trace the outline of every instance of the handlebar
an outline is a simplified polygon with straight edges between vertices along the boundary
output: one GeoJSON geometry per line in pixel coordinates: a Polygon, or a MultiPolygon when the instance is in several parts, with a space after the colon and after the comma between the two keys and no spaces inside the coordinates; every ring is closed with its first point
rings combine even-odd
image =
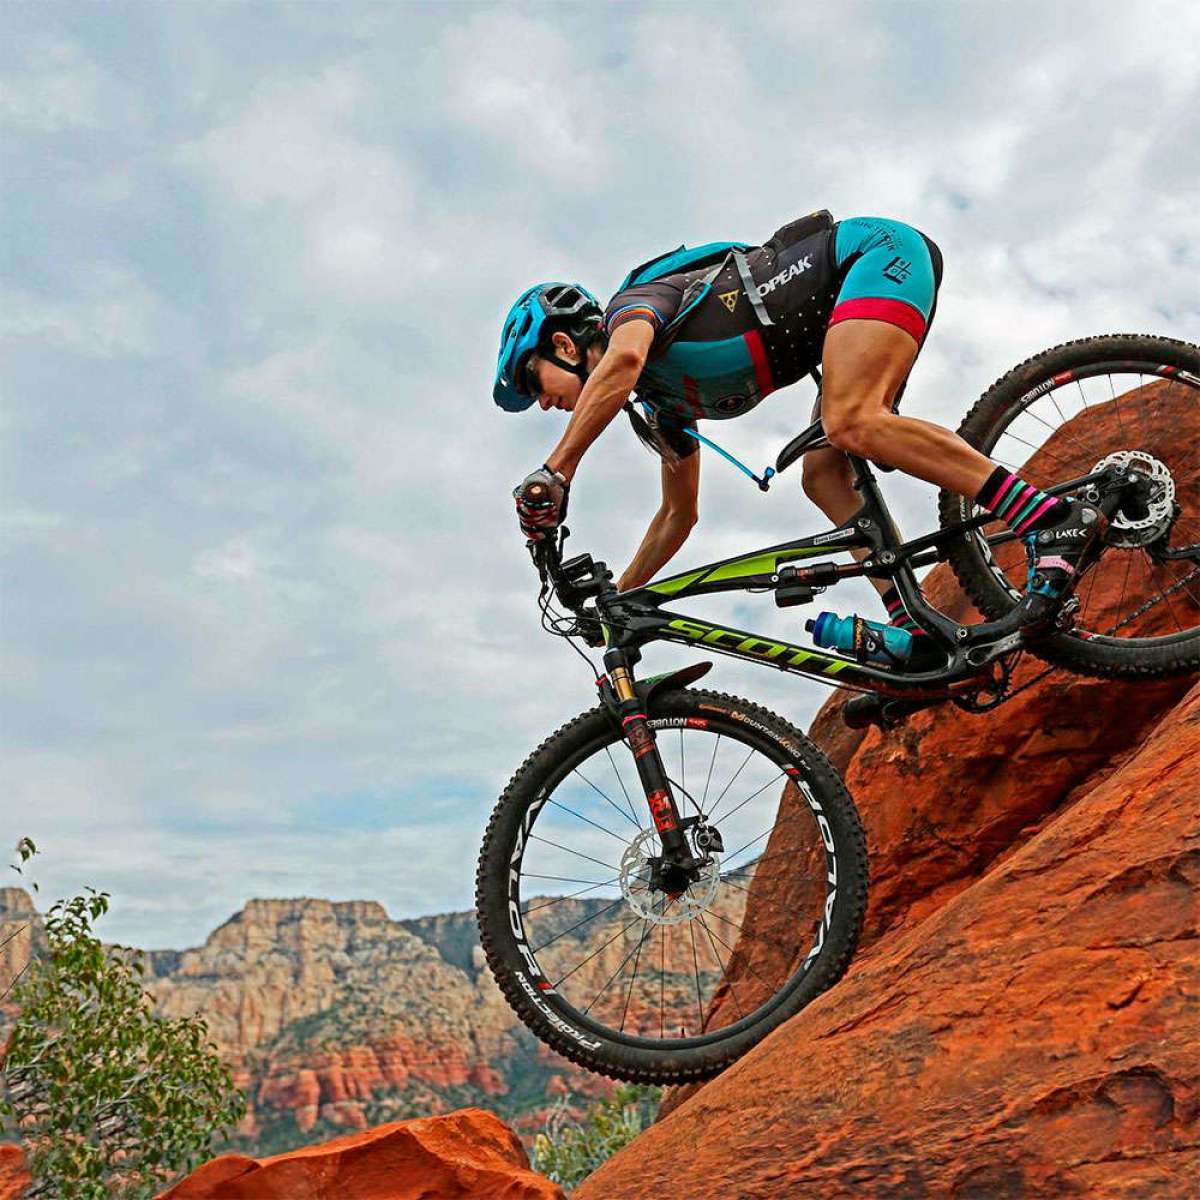
{"type": "Polygon", "coordinates": [[[612,590],[612,573],[604,562],[594,560],[590,554],[581,554],[563,562],[562,546],[570,532],[565,526],[561,526],[556,534],[552,534],[538,541],[529,541],[527,545],[543,584],[549,583],[564,606],[579,614],[585,601],[612,590]]]}

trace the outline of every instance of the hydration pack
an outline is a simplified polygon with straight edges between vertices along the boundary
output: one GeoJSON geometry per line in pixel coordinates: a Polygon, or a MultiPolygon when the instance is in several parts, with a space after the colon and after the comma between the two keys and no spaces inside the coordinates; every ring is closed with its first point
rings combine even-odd
{"type": "Polygon", "coordinates": [[[632,286],[654,281],[670,275],[683,273],[723,263],[733,250],[744,251],[751,248],[749,244],[738,242],[713,242],[692,248],[682,245],[674,250],[665,252],[636,267],[628,273],[617,289],[618,293],[632,286]]]}

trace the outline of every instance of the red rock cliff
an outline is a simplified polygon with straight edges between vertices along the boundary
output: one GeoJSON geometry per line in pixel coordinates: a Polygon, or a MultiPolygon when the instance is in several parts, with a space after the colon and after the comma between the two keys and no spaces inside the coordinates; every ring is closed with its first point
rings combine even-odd
{"type": "MultiPolygon", "coordinates": [[[[846,731],[836,698],[819,714],[812,731],[845,775],[868,828],[872,895],[861,950],[845,979],[715,1081],[669,1095],[657,1125],[594,1175],[575,1195],[620,1200],[669,1188],[694,1197],[816,1195],[824,1197],[1195,1196],[1200,1173],[1200,692],[1193,677],[1140,684],[1089,679],[1060,672],[1042,680],[984,719],[944,707],[920,713],[892,733],[846,731]]],[[[1194,513],[1200,493],[1200,413],[1179,406],[1161,384],[1149,384],[1163,420],[1145,435],[1147,449],[1172,463],[1181,500],[1194,513]]],[[[1049,443],[1065,471],[1088,469],[1111,446],[1112,417],[1099,405],[1072,424],[1068,445],[1049,443]]],[[[1122,606],[1122,571],[1101,569],[1087,586],[1088,628],[1106,629],[1122,606]]],[[[1145,615],[1140,633],[1169,631],[1181,613],[1194,623],[1200,604],[1186,592],[1145,615]]],[[[944,566],[933,573],[925,589],[937,607],[962,620],[972,613],[944,566]]],[[[795,880],[778,879],[768,906],[785,905],[806,873],[798,858],[795,880]]],[[[786,972],[791,964],[758,954],[752,966],[759,976],[786,972]]],[[[1020,685],[1042,671],[1042,663],[1024,662],[1015,679],[1020,685]]],[[[738,989],[754,986],[748,971],[738,989]]]]}

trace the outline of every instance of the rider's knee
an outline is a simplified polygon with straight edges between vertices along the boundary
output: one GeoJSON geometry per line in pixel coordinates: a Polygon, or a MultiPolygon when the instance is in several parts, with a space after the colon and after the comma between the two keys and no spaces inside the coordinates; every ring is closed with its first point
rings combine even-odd
{"type": "Polygon", "coordinates": [[[835,415],[831,414],[822,418],[827,439],[837,450],[863,457],[869,457],[878,450],[881,422],[876,418],[881,414],[850,410],[835,415]]]}

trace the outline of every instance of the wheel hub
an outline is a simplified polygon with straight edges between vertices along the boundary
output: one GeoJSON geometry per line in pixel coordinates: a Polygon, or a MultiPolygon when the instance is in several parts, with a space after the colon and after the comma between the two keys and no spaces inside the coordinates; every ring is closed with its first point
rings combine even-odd
{"type": "Polygon", "coordinates": [[[1093,472],[1116,466],[1129,473],[1131,483],[1137,485],[1137,499],[1126,503],[1112,515],[1104,540],[1111,546],[1133,548],[1151,544],[1169,530],[1175,514],[1175,484],[1169,468],[1157,458],[1143,450],[1121,450],[1107,455],[1093,467],[1093,472]]]}
{"type": "Polygon", "coordinates": [[[708,851],[706,863],[690,872],[667,863],[656,872],[660,849],[657,831],[650,829],[641,831],[629,844],[622,856],[620,867],[620,888],[630,906],[637,915],[655,924],[674,925],[692,919],[709,908],[715,898],[720,882],[720,860],[716,853],[708,851]]]}

